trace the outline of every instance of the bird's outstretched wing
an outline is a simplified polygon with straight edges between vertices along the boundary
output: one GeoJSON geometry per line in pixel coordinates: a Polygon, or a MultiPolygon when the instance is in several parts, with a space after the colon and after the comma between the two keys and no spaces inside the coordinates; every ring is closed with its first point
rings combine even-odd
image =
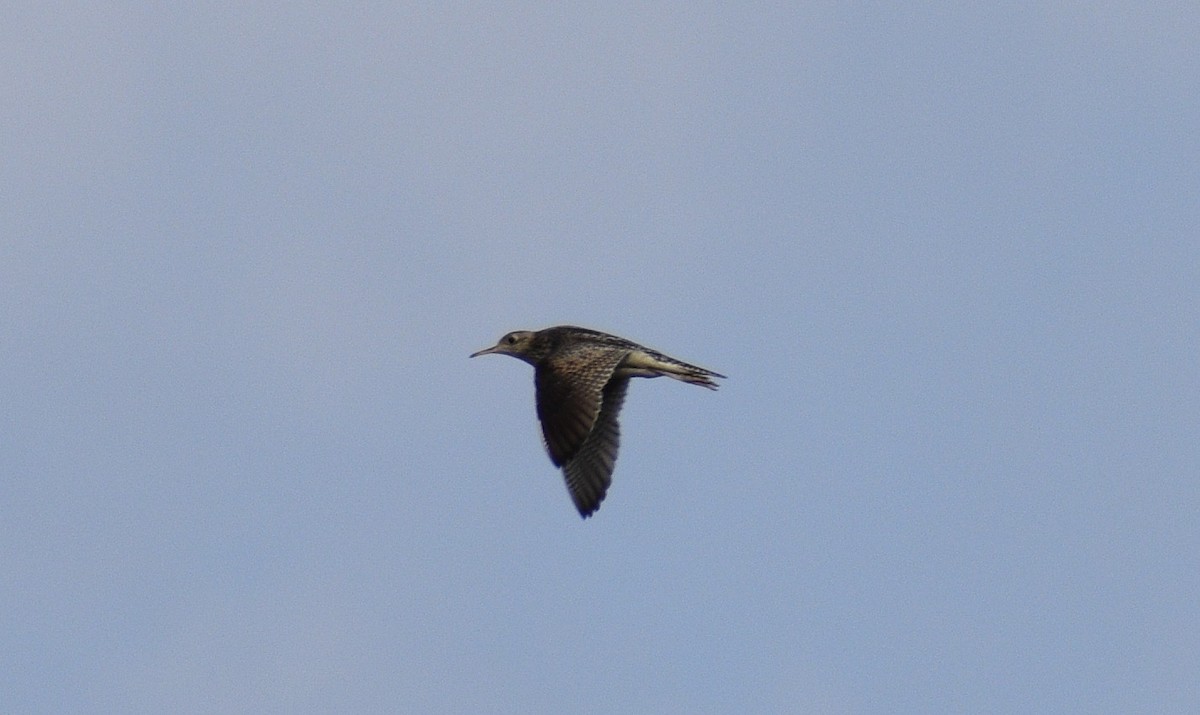
{"type": "Polygon", "coordinates": [[[586,518],[598,509],[612,480],[612,475],[619,448],[619,430],[618,415],[626,395],[629,379],[616,377],[603,388],[600,412],[589,434],[574,456],[565,463],[562,468],[571,497],[582,517],[586,518]]]}
{"type": "Polygon", "coordinates": [[[541,423],[546,447],[552,462],[560,467],[575,456],[591,432],[601,410],[604,388],[610,381],[617,366],[626,356],[621,350],[596,350],[582,346],[574,348],[563,348],[535,368],[537,414],[541,423]]]}

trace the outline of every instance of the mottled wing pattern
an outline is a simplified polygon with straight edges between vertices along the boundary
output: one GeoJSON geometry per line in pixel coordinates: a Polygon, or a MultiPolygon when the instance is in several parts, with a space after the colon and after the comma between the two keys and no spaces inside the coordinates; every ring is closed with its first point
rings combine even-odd
{"type": "Polygon", "coordinates": [[[561,466],[573,457],[584,443],[593,428],[601,409],[603,389],[610,380],[616,367],[627,353],[618,349],[601,349],[583,345],[576,347],[563,347],[536,367],[535,374],[537,412],[542,428],[547,450],[555,466],[561,466]]]}
{"type": "Polygon", "coordinates": [[[577,326],[568,326],[570,325],[547,329],[551,331],[560,331],[569,335],[573,338],[579,339],[581,338],[593,344],[606,346],[621,349],[630,349],[645,350],[644,346],[624,338],[607,333],[577,326]]]}
{"type": "Polygon", "coordinates": [[[570,494],[581,516],[588,517],[598,509],[609,487],[619,448],[619,430],[618,415],[624,401],[630,378],[614,378],[605,387],[602,393],[602,406],[592,429],[574,456],[563,465],[563,471],[570,494]]]}

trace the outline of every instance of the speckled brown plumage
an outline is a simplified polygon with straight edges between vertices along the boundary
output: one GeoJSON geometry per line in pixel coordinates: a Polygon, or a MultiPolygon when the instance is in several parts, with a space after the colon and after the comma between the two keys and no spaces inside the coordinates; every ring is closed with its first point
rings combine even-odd
{"type": "Polygon", "coordinates": [[[516,357],[534,366],[537,410],[546,447],[552,462],[562,469],[569,492],[581,516],[588,518],[598,509],[610,485],[619,446],[618,415],[624,400],[630,378],[666,376],[715,390],[718,384],[711,378],[725,378],[720,374],[683,362],[619,337],[575,326],[560,326],[537,331],[518,331],[507,334],[493,347],[474,353],[471,357],[486,354],[504,354],[516,357]]]}

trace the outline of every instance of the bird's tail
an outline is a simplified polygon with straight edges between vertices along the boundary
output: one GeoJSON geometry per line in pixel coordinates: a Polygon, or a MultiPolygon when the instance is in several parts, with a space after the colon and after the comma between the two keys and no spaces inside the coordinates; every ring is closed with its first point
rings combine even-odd
{"type": "Polygon", "coordinates": [[[681,381],[715,390],[719,387],[713,378],[725,379],[723,375],[650,350],[637,350],[630,353],[618,369],[618,373],[628,376],[647,377],[667,376],[681,381]]]}
{"type": "Polygon", "coordinates": [[[720,385],[712,378],[726,379],[727,376],[702,368],[685,363],[677,366],[678,370],[664,371],[667,376],[695,385],[701,386],[716,391],[720,385]]]}

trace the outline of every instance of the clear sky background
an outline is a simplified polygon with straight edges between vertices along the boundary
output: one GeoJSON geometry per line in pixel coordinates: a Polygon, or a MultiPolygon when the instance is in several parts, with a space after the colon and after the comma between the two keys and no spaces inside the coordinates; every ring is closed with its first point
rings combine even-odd
{"type": "Polygon", "coordinates": [[[0,28],[0,704],[2,712],[857,713],[1200,712],[1200,7],[1193,3],[758,4],[326,5],[235,3],[171,7],[28,3],[6,9],[0,28]],[[507,331],[565,323],[605,329],[730,376],[715,394],[669,380],[636,380],[628,395],[615,482],[596,518],[581,522],[539,441],[530,367],[507,357],[466,358],[507,331]]]}

